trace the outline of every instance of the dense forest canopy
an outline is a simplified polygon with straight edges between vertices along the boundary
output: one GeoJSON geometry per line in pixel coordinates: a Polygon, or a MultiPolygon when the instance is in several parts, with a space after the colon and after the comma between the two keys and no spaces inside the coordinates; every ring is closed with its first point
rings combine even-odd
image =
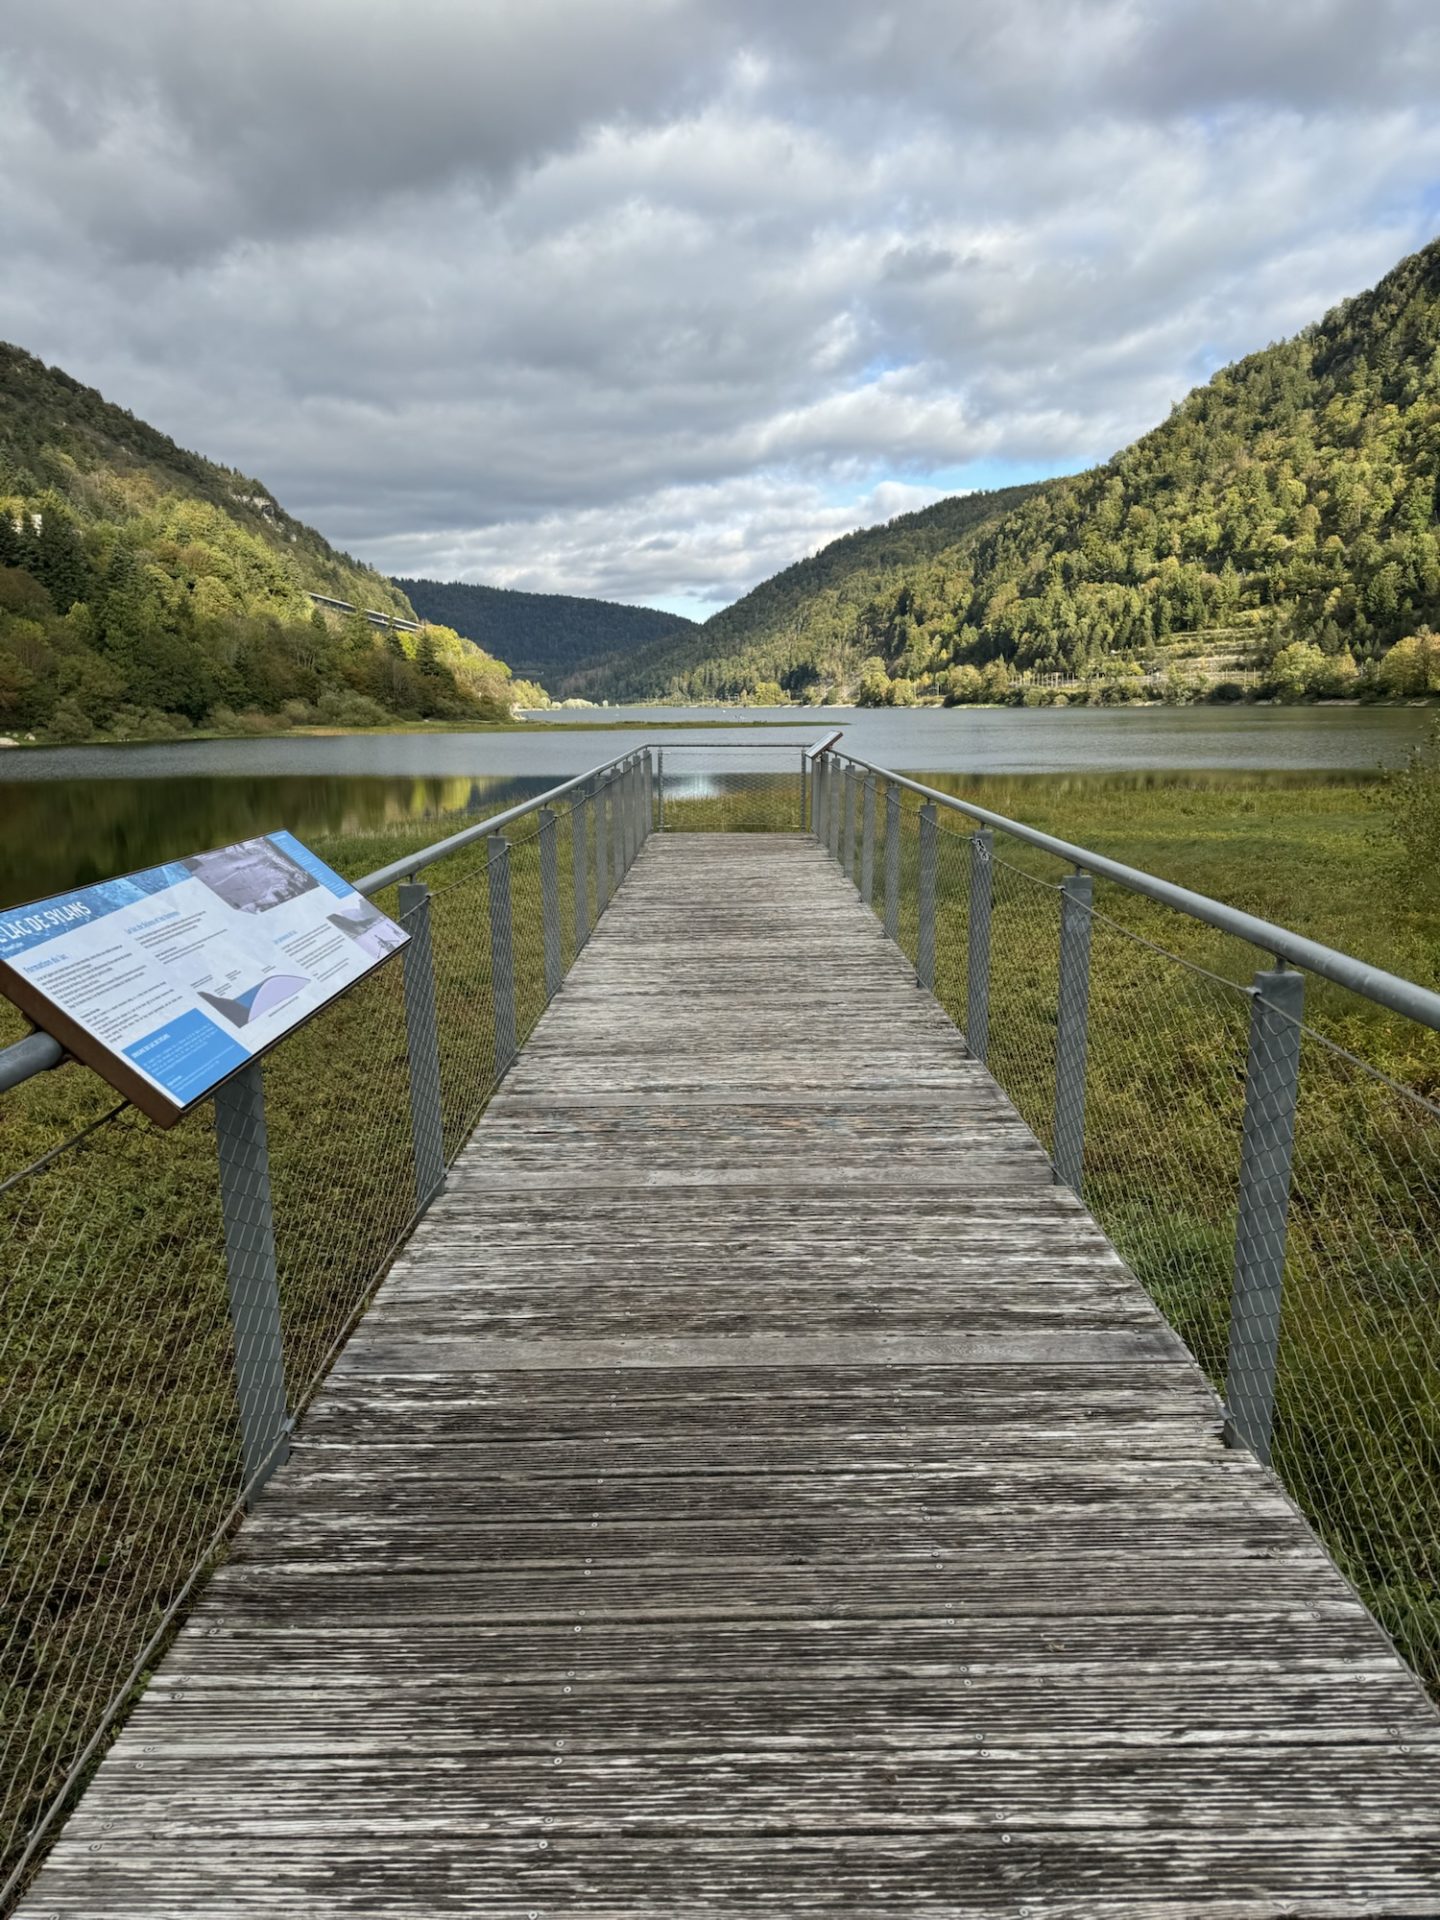
{"type": "Polygon", "coordinates": [[[1146,668],[1219,684],[1242,668],[1279,693],[1440,690],[1440,654],[1427,635],[1440,621],[1437,479],[1440,475],[1440,241],[1301,334],[1227,367],[1176,407],[1169,420],[1096,470],[1003,495],[971,495],[842,541],[779,575],[684,639],[618,663],[606,691],[681,698],[854,695],[869,701],[1003,696],[1018,671],[1083,677],[1121,698],[1146,668]]]}
{"type": "Polygon", "coordinates": [[[394,581],[423,619],[442,622],[486,650],[505,659],[516,674],[540,681],[555,695],[584,696],[630,653],[668,638],[698,631],[695,622],[659,610],[573,596],[535,593],[465,583],[401,577],[394,581]]]}
{"type": "Polygon", "coordinates": [[[55,739],[162,737],[200,725],[260,729],[289,723],[377,724],[396,717],[501,719],[511,708],[509,670],[442,627],[407,633],[315,608],[311,591],[409,622],[415,617],[405,597],[383,575],[333,550],[316,532],[288,516],[257,482],[184,450],[76,381],[16,348],[0,344],[0,733],[55,739]]]}

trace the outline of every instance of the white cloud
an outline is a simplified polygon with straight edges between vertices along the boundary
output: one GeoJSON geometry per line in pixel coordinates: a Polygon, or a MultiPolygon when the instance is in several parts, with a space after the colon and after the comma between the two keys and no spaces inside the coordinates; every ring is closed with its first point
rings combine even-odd
{"type": "Polygon", "coordinates": [[[766,1],[592,0],[253,0],[245,9],[201,0],[182,21],[160,0],[57,0],[0,29],[1,333],[58,362],[188,444],[252,471],[338,542],[397,569],[686,604],[713,604],[845,528],[936,496],[935,478],[990,461],[1051,471],[1104,456],[1157,419],[1215,364],[1292,331],[1429,237],[1440,158],[1440,27],[1425,0],[1169,0],[766,1]]]}

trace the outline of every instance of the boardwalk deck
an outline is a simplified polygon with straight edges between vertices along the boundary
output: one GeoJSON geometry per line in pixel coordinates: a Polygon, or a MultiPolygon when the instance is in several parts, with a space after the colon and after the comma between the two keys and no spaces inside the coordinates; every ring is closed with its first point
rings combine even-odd
{"type": "Polygon", "coordinates": [[[740,835],[652,839],[305,1422],[299,1443],[98,1773],[22,1911],[30,1919],[544,1917],[829,1915],[1214,1916],[1440,1914],[1440,1719],[1267,1474],[1220,1443],[1217,1406],[1183,1351],[957,1035],[811,840],[740,835]]]}

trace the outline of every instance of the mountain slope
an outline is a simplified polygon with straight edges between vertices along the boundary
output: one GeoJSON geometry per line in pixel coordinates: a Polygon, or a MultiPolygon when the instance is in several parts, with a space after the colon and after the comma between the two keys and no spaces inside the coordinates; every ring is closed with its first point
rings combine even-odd
{"type": "Polygon", "coordinates": [[[460,582],[447,583],[399,576],[395,582],[424,620],[441,621],[486,650],[505,659],[519,676],[540,681],[555,695],[584,693],[596,677],[634,651],[699,630],[693,621],[654,609],[568,595],[535,593],[460,582]]]}
{"type": "Polygon", "coordinates": [[[391,716],[484,718],[508,711],[508,671],[442,628],[419,635],[385,634],[360,615],[339,619],[312,606],[311,591],[410,621],[410,603],[384,576],[330,547],[318,533],[289,516],[257,482],[189,452],[67,375],[13,346],[0,344],[0,730],[65,739],[162,736],[199,724],[259,728],[269,720],[372,724],[391,716]]]}
{"type": "Polygon", "coordinates": [[[1437,481],[1440,477],[1440,242],[1435,242],[1300,335],[1229,366],[1178,406],[1168,420],[1100,468],[1002,496],[949,502],[916,517],[925,535],[907,552],[904,522],[841,542],[763,585],[679,647],[642,654],[625,663],[624,692],[701,697],[742,691],[770,679],[797,693],[833,684],[872,700],[978,696],[982,668],[993,693],[1013,668],[1091,676],[1121,698],[1136,667],[1198,664],[1217,676],[1228,663],[1261,668],[1287,691],[1425,690],[1411,648],[1387,658],[1396,641],[1440,623],[1437,481]],[[945,515],[974,503],[968,525],[945,515]]]}
{"type": "Polygon", "coordinates": [[[660,642],[618,664],[604,677],[605,691],[615,697],[680,697],[698,700],[735,698],[771,686],[793,697],[813,697],[825,689],[843,687],[858,672],[870,605],[916,568],[927,565],[1028,497],[1032,486],[952,497],[879,526],[850,533],[778,573],[686,635],[660,642]]]}

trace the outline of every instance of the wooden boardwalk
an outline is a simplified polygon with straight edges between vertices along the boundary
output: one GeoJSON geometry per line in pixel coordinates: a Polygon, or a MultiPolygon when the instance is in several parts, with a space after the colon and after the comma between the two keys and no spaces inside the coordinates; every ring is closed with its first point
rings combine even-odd
{"type": "Polygon", "coordinates": [[[652,838],[309,1416],[300,1441],[91,1785],[22,1910],[28,1920],[518,1917],[1015,1915],[1047,1919],[1440,1914],[1440,1719],[1266,1472],[1220,1444],[1218,1409],[1195,1368],[949,1023],[812,840],[787,835],[652,838]]]}

